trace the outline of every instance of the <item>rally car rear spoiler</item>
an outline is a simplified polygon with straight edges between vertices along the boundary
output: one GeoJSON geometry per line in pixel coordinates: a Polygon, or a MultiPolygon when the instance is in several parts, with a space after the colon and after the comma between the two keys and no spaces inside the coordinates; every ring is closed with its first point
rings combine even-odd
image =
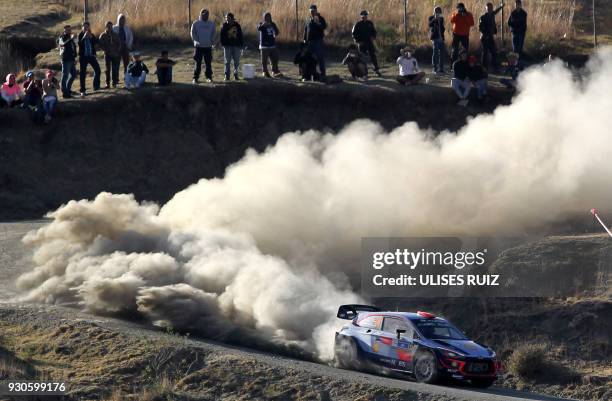
{"type": "Polygon", "coordinates": [[[339,307],[337,315],[338,318],[346,320],[351,320],[356,317],[359,312],[372,312],[381,311],[381,309],[375,306],[365,305],[350,304],[348,305],[343,305],[339,307]]]}

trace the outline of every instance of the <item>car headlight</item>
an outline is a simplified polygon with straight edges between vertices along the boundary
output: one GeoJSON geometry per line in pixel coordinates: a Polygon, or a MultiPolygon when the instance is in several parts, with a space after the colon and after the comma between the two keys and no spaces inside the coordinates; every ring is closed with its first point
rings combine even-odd
{"type": "Polygon", "coordinates": [[[441,352],[445,357],[459,359],[463,358],[463,355],[457,353],[449,350],[444,349],[440,349],[441,352]]]}

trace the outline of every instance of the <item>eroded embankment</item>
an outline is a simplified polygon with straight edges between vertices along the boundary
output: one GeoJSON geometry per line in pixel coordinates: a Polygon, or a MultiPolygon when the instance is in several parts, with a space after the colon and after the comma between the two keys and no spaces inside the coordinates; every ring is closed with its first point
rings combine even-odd
{"type": "MultiPolygon", "coordinates": [[[[397,127],[408,121],[416,121],[419,125],[437,130],[460,128],[465,122],[468,111],[458,109],[449,88],[424,86],[401,92],[372,89],[359,90],[320,86],[300,87],[290,84],[269,84],[255,81],[248,84],[222,85],[211,87],[175,86],[171,88],[146,88],[137,92],[120,91],[114,95],[105,94],[82,100],[62,101],[52,124],[45,126],[34,125],[26,112],[19,110],[2,110],[0,133],[0,219],[37,217],[71,199],[91,198],[100,192],[133,193],[140,199],[166,202],[173,194],[199,179],[222,176],[226,167],[240,159],[248,148],[262,150],[271,145],[285,132],[310,129],[337,130],[355,119],[366,118],[380,122],[386,128],[397,127]]],[[[507,101],[507,95],[499,94],[495,102],[507,101]]]]}

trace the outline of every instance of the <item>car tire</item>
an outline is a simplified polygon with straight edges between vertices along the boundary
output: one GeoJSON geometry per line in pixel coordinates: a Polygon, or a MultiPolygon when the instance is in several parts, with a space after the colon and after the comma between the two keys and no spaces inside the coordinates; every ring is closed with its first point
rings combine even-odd
{"type": "Polygon", "coordinates": [[[340,368],[347,369],[357,370],[361,369],[361,364],[359,360],[357,345],[353,339],[345,337],[341,337],[336,343],[335,348],[335,365],[340,368]]]}
{"type": "Polygon", "coordinates": [[[487,388],[489,387],[494,383],[496,379],[492,378],[486,378],[482,379],[470,379],[472,386],[480,388],[487,388]]]}
{"type": "Polygon", "coordinates": [[[418,382],[427,383],[436,383],[439,379],[439,375],[437,363],[435,356],[429,352],[422,352],[417,354],[414,365],[414,376],[418,382]]]}

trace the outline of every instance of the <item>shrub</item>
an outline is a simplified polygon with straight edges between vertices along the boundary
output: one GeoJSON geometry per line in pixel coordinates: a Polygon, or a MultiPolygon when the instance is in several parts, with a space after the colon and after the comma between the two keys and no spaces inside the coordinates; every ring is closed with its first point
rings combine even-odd
{"type": "Polygon", "coordinates": [[[547,347],[543,344],[526,344],[517,347],[511,355],[507,364],[509,372],[522,379],[531,380],[535,380],[543,375],[549,363],[547,353],[547,347]]]}

